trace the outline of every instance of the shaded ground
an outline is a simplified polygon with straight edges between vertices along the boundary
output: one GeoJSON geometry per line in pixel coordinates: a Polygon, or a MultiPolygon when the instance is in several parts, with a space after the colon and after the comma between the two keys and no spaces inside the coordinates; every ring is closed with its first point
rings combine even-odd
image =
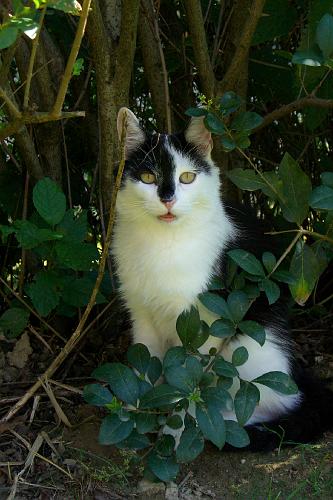
{"type": "MultiPolygon", "coordinates": [[[[148,498],[150,494],[139,492],[137,485],[142,476],[142,467],[135,454],[98,445],[97,438],[101,413],[83,404],[80,392],[87,381],[87,377],[96,365],[107,360],[120,359],[128,346],[127,336],[120,336],[117,341],[107,341],[99,336],[89,339],[82,350],[66,361],[56,380],[52,382],[31,401],[18,416],[7,424],[0,424],[0,499],[53,499],[58,500],[77,499],[88,500],[148,498]],[[56,399],[52,403],[52,394],[56,399]]],[[[212,446],[207,446],[204,453],[193,463],[183,467],[178,482],[178,499],[185,500],[198,498],[207,499],[289,499],[312,498],[333,499],[333,433],[328,433],[318,444],[300,446],[267,453],[235,452],[219,452],[212,446]]],[[[35,373],[41,373],[49,363],[50,353],[36,345],[36,340],[30,337],[30,342],[25,338],[19,347],[23,350],[18,355],[13,344],[2,344],[0,338],[0,374],[2,381],[0,388],[0,411],[2,416],[32,383],[35,373]],[[17,366],[17,360],[22,363],[23,357],[25,366],[17,366]]],[[[330,323],[331,317],[326,325],[319,321],[298,320],[298,326],[295,332],[299,346],[299,357],[302,363],[327,379],[332,379],[333,369],[333,343],[330,323]]],[[[149,498],[164,499],[166,493],[160,489],[158,493],[149,498]]],[[[176,496],[168,495],[169,500],[174,500],[176,496]]]]}

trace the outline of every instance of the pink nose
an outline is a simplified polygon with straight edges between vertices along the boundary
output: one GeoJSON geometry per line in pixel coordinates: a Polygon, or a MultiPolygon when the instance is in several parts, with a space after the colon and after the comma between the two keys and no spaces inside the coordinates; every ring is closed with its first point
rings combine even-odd
{"type": "Polygon", "coordinates": [[[169,212],[174,205],[176,201],[177,200],[173,199],[169,201],[165,201],[161,200],[162,202],[168,210],[169,212]]]}

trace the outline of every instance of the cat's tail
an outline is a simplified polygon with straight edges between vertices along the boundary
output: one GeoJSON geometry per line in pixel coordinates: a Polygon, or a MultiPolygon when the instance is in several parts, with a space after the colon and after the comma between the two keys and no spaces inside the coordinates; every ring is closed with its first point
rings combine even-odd
{"type": "Polygon", "coordinates": [[[328,386],[328,382],[316,379],[302,372],[302,376],[294,377],[303,396],[302,402],[299,407],[292,412],[275,421],[248,426],[247,430],[250,437],[250,444],[248,448],[254,451],[267,450],[272,450],[281,446],[290,445],[294,445],[302,443],[313,443],[322,437],[324,432],[329,430],[333,430],[333,391],[328,386]]]}

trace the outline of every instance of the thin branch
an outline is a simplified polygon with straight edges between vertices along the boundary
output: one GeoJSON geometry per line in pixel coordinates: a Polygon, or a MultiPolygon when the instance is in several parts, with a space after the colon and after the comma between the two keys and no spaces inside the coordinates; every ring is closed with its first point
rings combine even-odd
{"type": "Polygon", "coordinates": [[[234,89],[235,85],[239,78],[243,67],[244,62],[248,56],[249,51],[251,44],[252,38],[262,13],[265,2],[265,0],[253,0],[252,4],[249,10],[249,14],[247,20],[242,28],[242,35],[236,49],[235,53],[219,87],[219,93],[234,89]]]}
{"type": "Polygon", "coordinates": [[[333,99],[324,99],[309,95],[309,96],[298,99],[288,104],[282,106],[276,109],[264,117],[263,121],[254,131],[256,132],[271,124],[271,123],[284,117],[290,114],[295,111],[302,109],[306,107],[316,107],[324,109],[333,109],[333,99]]]}
{"type": "Polygon", "coordinates": [[[187,14],[188,22],[192,40],[196,64],[202,89],[207,98],[211,98],[214,94],[215,80],[214,74],[209,54],[204,26],[204,22],[200,2],[197,0],[185,0],[184,2],[187,14]]]}
{"type": "Polygon", "coordinates": [[[32,47],[27,74],[25,90],[24,94],[23,109],[28,109],[30,90],[31,82],[33,73],[33,69],[35,61],[37,49],[38,47],[40,35],[43,24],[46,11],[47,7],[47,4],[45,4],[42,9],[37,32],[35,37],[32,43],[32,47]]]}
{"type": "Polygon", "coordinates": [[[121,140],[121,159],[112,195],[106,239],[99,265],[97,279],[88,304],[77,327],[68,341],[59,354],[39,379],[9,411],[1,421],[5,422],[11,419],[30,399],[47,379],[51,378],[56,371],[82,338],[84,330],[84,326],[92,309],[95,304],[98,291],[104,275],[105,266],[107,259],[112,236],[112,232],[115,219],[115,211],[117,194],[120,187],[123,171],[125,164],[125,141],[127,126],[127,116],[125,115],[123,122],[121,140]]]}
{"type": "Polygon", "coordinates": [[[274,267],[267,277],[268,278],[275,272],[282,262],[290,252],[293,248],[302,235],[302,230],[297,230],[297,234],[295,237],[288,246],[284,252],[281,256],[276,263],[274,267]]]}
{"type": "MultiPolygon", "coordinates": [[[[4,128],[0,130],[0,142],[10,136],[14,135],[20,131],[25,124],[36,124],[43,123],[65,119],[81,117],[85,117],[85,111],[73,111],[71,112],[63,112],[56,116],[51,113],[47,112],[23,113],[15,120],[11,122],[4,128]]],[[[0,93],[1,95],[1,88],[0,93]]]]}
{"type": "Polygon", "coordinates": [[[70,79],[71,79],[74,65],[76,60],[81,43],[85,30],[91,2],[91,0],[84,0],[76,33],[69,57],[67,63],[65,70],[54,106],[51,114],[54,117],[60,116],[66,94],[70,79]]]}
{"type": "Polygon", "coordinates": [[[17,119],[21,119],[22,116],[21,113],[14,102],[12,101],[3,88],[0,87],[0,98],[3,100],[12,116],[17,119]]]}

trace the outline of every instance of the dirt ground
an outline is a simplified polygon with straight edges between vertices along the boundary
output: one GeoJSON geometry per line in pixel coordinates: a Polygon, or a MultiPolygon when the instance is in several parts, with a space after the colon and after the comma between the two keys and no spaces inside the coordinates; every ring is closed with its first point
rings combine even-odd
{"type": "MultiPolygon", "coordinates": [[[[102,412],[84,404],[81,395],[82,388],[89,381],[88,376],[96,365],[109,360],[120,359],[128,344],[128,338],[119,337],[119,341],[100,339],[93,338],[94,346],[87,342],[84,348],[67,361],[55,380],[35,397],[18,415],[7,424],[0,424],[0,500],[52,499],[57,500],[151,499],[188,500],[197,498],[208,499],[272,500],[279,499],[333,499],[333,433],[327,433],[319,443],[312,445],[304,445],[263,453],[246,452],[241,450],[232,452],[220,451],[209,445],[198,459],[190,464],[182,467],[176,486],[170,485],[166,491],[164,484],[156,485],[155,492],[142,490],[142,467],[135,453],[98,445],[97,439],[102,412]],[[52,393],[56,398],[52,403],[52,393]]],[[[2,379],[0,386],[0,416],[4,414],[27,389],[35,373],[40,373],[49,365],[50,353],[37,351],[34,339],[24,339],[19,346],[1,344],[0,338],[0,375],[2,379]],[[22,361],[22,352],[18,353],[19,348],[25,352],[25,367],[17,366],[16,358],[22,361]],[[1,353],[1,345],[5,348],[1,353]]],[[[333,380],[333,344],[331,328],[306,319],[298,323],[295,333],[299,347],[299,357],[303,364],[328,380],[333,380]]]]}

